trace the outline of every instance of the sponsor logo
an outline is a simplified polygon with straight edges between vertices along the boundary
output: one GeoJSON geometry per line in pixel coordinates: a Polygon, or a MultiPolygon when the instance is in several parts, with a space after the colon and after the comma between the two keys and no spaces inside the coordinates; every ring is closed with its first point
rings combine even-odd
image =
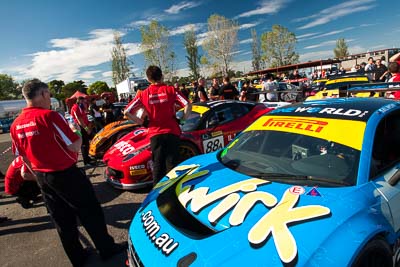
{"type": "Polygon", "coordinates": [[[353,109],[333,108],[310,107],[300,107],[294,108],[283,108],[277,109],[270,111],[271,114],[276,113],[311,113],[328,114],[341,116],[356,117],[364,117],[367,113],[368,115],[368,111],[365,111],[353,109]]]}
{"type": "Polygon", "coordinates": [[[16,130],[18,130],[30,127],[36,126],[36,122],[32,121],[30,122],[25,124],[17,125],[16,126],[16,130]]]}
{"type": "Polygon", "coordinates": [[[162,253],[168,256],[169,255],[179,246],[179,242],[174,242],[174,239],[170,237],[167,233],[158,234],[161,229],[161,228],[156,220],[152,214],[152,211],[147,211],[146,213],[142,213],[141,215],[141,219],[142,225],[151,242],[155,245],[155,247],[162,251],[162,253]]]}
{"type": "Polygon", "coordinates": [[[257,191],[258,186],[266,185],[271,182],[256,178],[252,178],[235,183],[216,190],[212,190],[208,187],[202,187],[196,188],[188,182],[208,174],[208,170],[197,171],[200,165],[181,165],[170,171],[167,175],[171,180],[159,184],[155,187],[160,189],[160,193],[175,184],[177,192],[180,192],[179,196],[179,200],[184,207],[191,210],[194,214],[198,214],[209,206],[219,202],[215,207],[208,211],[208,219],[211,225],[216,224],[223,216],[229,216],[229,222],[230,226],[236,226],[242,224],[256,205],[263,204],[266,208],[266,212],[253,226],[248,233],[248,240],[251,246],[257,247],[261,246],[266,242],[273,240],[281,260],[286,263],[290,263],[295,260],[297,253],[297,246],[296,241],[290,230],[291,225],[296,224],[306,223],[310,221],[330,214],[330,209],[320,205],[307,205],[296,207],[299,202],[299,198],[304,192],[304,188],[300,186],[294,186],[286,190],[279,201],[276,196],[271,193],[262,191],[257,191]],[[186,167],[186,172],[178,176],[178,174],[185,170],[186,167]]]}
{"type": "Polygon", "coordinates": [[[124,156],[134,151],[136,149],[127,142],[125,141],[121,141],[117,143],[114,146],[117,150],[121,152],[123,156],[124,156]]]}
{"type": "Polygon", "coordinates": [[[328,126],[328,122],[310,119],[290,118],[284,118],[274,117],[266,121],[263,125],[264,127],[275,128],[294,128],[300,130],[316,132],[318,133],[322,131],[327,124],[328,126]]]}

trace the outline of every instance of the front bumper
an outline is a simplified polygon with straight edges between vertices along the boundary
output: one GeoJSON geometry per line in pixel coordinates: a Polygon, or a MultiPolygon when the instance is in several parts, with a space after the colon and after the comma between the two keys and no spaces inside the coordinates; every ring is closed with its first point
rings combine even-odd
{"type": "Polygon", "coordinates": [[[138,189],[150,186],[154,185],[152,180],[147,181],[143,181],[131,183],[127,183],[121,182],[121,179],[112,177],[108,174],[107,169],[106,169],[104,173],[104,177],[107,182],[116,188],[125,190],[129,190],[138,189]]]}

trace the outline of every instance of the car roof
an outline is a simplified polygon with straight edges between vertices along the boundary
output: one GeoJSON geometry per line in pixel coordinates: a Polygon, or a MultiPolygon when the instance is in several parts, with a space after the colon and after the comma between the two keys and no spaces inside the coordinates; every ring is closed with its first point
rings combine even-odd
{"type": "Polygon", "coordinates": [[[329,99],[314,100],[283,107],[273,110],[266,115],[297,116],[342,119],[362,121],[368,121],[372,114],[378,111],[384,112],[388,109],[393,108],[400,108],[400,102],[382,98],[331,98],[329,99]]]}
{"type": "Polygon", "coordinates": [[[211,109],[216,107],[217,106],[227,104],[235,104],[250,105],[254,106],[260,103],[250,102],[244,102],[236,100],[214,100],[216,101],[199,102],[192,104],[195,105],[207,107],[211,109]]]}

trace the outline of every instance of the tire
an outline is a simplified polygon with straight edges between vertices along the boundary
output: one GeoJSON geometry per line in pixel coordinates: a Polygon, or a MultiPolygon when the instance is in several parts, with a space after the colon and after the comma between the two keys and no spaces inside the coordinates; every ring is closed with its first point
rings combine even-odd
{"type": "Polygon", "coordinates": [[[193,143],[186,141],[181,141],[181,143],[179,147],[180,161],[181,162],[196,155],[200,154],[199,150],[198,149],[193,143]]]}
{"type": "Polygon", "coordinates": [[[382,238],[375,238],[367,243],[365,247],[361,251],[357,257],[351,267],[389,267],[393,266],[393,261],[392,252],[390,247],[386,241],[382,238]]]}

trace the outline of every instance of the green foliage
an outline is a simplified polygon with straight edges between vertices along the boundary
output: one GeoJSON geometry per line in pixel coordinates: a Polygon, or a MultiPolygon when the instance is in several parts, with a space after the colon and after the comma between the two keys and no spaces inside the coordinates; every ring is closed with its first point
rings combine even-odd
{"type": "Polygon", "coordinates": [[[6,74],[0,74],[0,100],[8,100],[21,98],[22,94],[21,89],[11,76],[10,76],[6,74]]]}
{"type": "Polygon", "coordinates": [[[287,65],[294,64],[299,62],[299,55],[295,51],[295,45],[297,41],[294,33],[291,32],[286,28],[280,25],[273,25],[271,32],[266,32],[261,35],[261,47],[264,53],[263,58],[269,65],[269,67],[274,67],[287,65]]]}
{"type": "Polygon", "coordinates": [[[140,30],[142,39],[142,47],[145,60],[147,66],[152,65],[158,66],[162,69],[165,79],[167,80],[171,79],[175,70],[174,67],[174,62],[176,59],[175,53],[171,51],[169,40],[169,33],[168,29],[153,19],[148,26],[142,26],[140,30]]]}
{"type": "Polygon", "coordinates": [[[347,57],[349,54],[348,47],[346,43],[344,38],[341,38],[336,41],[336,47],[334,49],[334,54],[335,58],[340,58],[347,57]]]}
{"type": "Polygon", "coordinates": [[[236,21],[228,19],[221,15],[213,14],[208,19],[208,34],[207,38],[203,44],[203,48],[207,53],[209,58],[214,69],[214,73],[220,71],[225,75],[228,73],[231,64],[233,60],[233,53],[237,45],[238,40],[237,35],[239,27],[236,21]]]}
{"type": "Polygon", "coordinates": [[[197,80],[198,79],[200,75],[199,66],[200,61],[200,57],[198,53],[198,48],[197,43],[196,45],[197,39],[195,33],[193,29],[192,29],[188,31],[187,31],[184,36],[184,45],[186,49],[187,54],[186,58],[188,62],[188,66],[191,72],[190,74],[193,78],[197,80]]]}
{"type": "Polygon", "coordinates": [[[86,94],[87,87],[82,80],[78,80],[80,81],[76,81],[66,84],[62,89],[63,94],[68,98],[72,96],[76,91],[79,91],[86,94]]]}
{"type": "Polygon", "coordinates": [[[53,97],[57,98],[59,100],[65,100],[65,95],[62,90],[65,84],[64,81],[60,80],[53,80],[48,83],[49,89],[53,97]]]}
{"type": "Polygon", "coordinates": [[[130,75],[130,69],[126,53],[126,50],[122,43],[120,34],[119,33],[115,31],[114,34],[114,41],[115,45],[112,49],[111,55],[112,61],[112,78],[113,82],[115,85],[126,79],[131,76],[130,75]]]}
{"type": "Polygon", "coordinates": [[[96,94],[100,95],[101,93],[106,92],[110,92],[112,91],[109,87],[106,82],[102,81],[97,81],[93,83],[92,83],[87,90],[87,92],[89,95],[96,94]]]}

